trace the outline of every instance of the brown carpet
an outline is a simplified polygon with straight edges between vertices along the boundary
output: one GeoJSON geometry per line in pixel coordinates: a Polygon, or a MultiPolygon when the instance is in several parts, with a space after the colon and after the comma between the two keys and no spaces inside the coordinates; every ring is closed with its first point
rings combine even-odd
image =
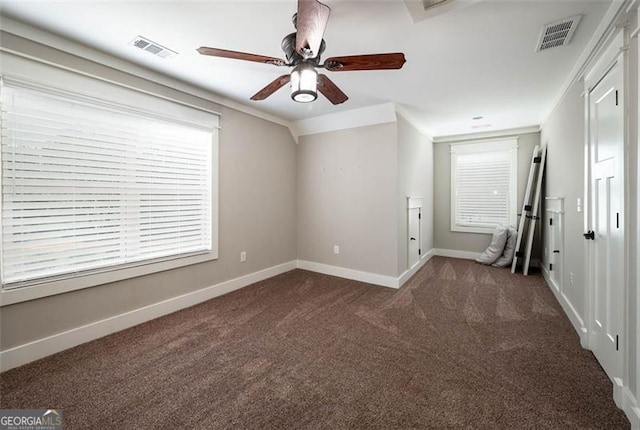
{"type": "Polygon", "coordinates": [[[512,275],[509,270],[480,266],[471,261],[434,257],[400,291],[303,271],[295,270],[216,299],[1,374],[1,408],[63,408],[66,429],[226,428],[283,429],[399,428],[624,429],[630,424],[613,403],[611,384],[591,353],[581,348],[576,333],[540,276],[512,275]]]}

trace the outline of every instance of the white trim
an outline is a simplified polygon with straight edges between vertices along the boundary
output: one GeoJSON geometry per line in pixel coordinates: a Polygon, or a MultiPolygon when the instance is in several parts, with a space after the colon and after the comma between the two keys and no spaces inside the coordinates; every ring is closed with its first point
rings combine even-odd
{"type": "Polygon", "coordinates": [[[546,211],[560,214],[564,214],[564,197],[558,197],[552,196],[554,197],[545,197],[545,201],[546,211]]]}
{"type": "Polygon", "coordinates": [[[53,278],[36,280],[29,285],[0,288],[0,307],[17,303],[149,274],[218,259],[219,225],[219,116],[214,112],[198,106],[178,102],[177,111],[174,101],[160,95],[134,89],[117,83],[94,77],[78,72],[82,76],[76,76],[76,72],[56,66],[53,68],[36,62],[37,68],[29,67],[30,73],[21,70],[20,66],[31,62],[19,55],[5,54],[0,47],[0,62],[2,62],[4,75],[0,75],[0,79],[8,78],[10,84],[29,89],[45,90],[48,94],[63,95],[67,98],[76,99],[82,102],[89,102],[147,115],[150,110],[146,105],[153,102],[158,111],[148,115],[204,128],[207,122],[212,124],[206,128],[212,130],[211,155],[211,223],[212,239],[211,250],[185,255],[178,255],[89,271],[78,274],[67,274],[53,278]],[[48,89],[37,76],[43,69],[56,72],[50,75],[50,84],[48,89]],[[196,121],[184,121],[181,117],[185,111],[191,115],[196,114],[196,121]],[[73,91],[68,78],[73,78],[83,92],[73,91]],[[92,93],[109,94],[100,98],[95,98],[92,93]],[[128,100],[126,105],[121,105],[117,97],[128,100]],[[7,75],[7,71],[16,73],[7,75]]]}
{"type": "Polygon", "coordinates": [[[297,268],[310,271],[362,282],[371,284],[395,289],[399,289],[399,278],[395,277],[356,270],[348,268],[335,266],[303,260],[297,260],[297,268]]]}
{"type": "Polygon", "coordinates": [[[489,140],[498,140],[493,138],[508,137],[516,137],[522,134],[535,133],[540,132],[541,128],[537,125],[534,126],[522,127],[502,130],[490,131],[479,133],[475,133],[438,136],[433,138],[433,143],[448,143],[470,141],[486,139],[489,140]]]}
{"type": "Polygon", "coordinates": [[[15,347],[0,352],[0,371],[5,371],[70,348],[157,318],[197,304],[242,288],[255,283],[295,269],[297,261],[291,261],[233,279],[208,287],[128,312],[82,326],[15,347]]]}
{"type": "Polygon", "coordinates": [[[303,260],[297,260],[297,268],[304,270],[310,271],[371,284],[395,289],[399,289],[435,255],[435,249],[431,249],[421,257],[419,261],[411,268],[407,270],[398,277],[395,277],[367,272],[341,267],[303,260]]]}
{"type": "Polygon", "coordinates": [[[588,66],[598,54],[601,49],[609,43],[609,39],[611,35],[615,30],[617,19],[622,11],[625,0],[613,0],[600,23],[569,75],[567,79],[562,86],[556,97],[550,105],[542,117],[541,125],[543,126],[547,122],[551,115],[562,102],[574,84],[581,80],[588,66]]]}
{"type": "Polygon", "coordinates": [[[394,103],[396,112],[396,114],[402,117],[414,127],[429,140],[433,142],[434,139],[429,130],[422,124],[420,122],[416,117],[405,108],[398,103],[394,103]]]}
{"type": "Polygon", "coordinates": [[[513,136],[511,137],[503,137],[492,139],[484,139],[461,142],[450,142],[450,153],[469,153],[492,152],[509,150],[518,148],[518,136],[513,136]]]}
{"type": "Polygon", "coordinates": [[[508,197],[509,203],[508,223],[516,226],[517,216],[517,170],[518,158],[517,154],[518,144],[518,136],[461,142],[450,142],[450,203],[451,207],[450,214],[450,230],[454,232],[479,233],[484,233],[491,234],[495,228],[495,225],[476,223],[458,223],[458,216],[457,196],[458,188],[457,181],[458,163],[458,158],[459,154],[477,154],[491,152],[499,152],[500,153],[509,152],[509,193],[508,197]]]}
{"type": "Polygon", "coordinates": [[[452,220],[451,231],[453,232],[468,233],[472,233],[492,235],[493,231],[495,230],[496,226],[468,226],[454,225],[452,220]]]}
{"type": "Polygon", "coordinates": [[[0,289],[0,307],[68,292],[102,285],[113,282],[195,264],[218,259],[217,243],[214,250],[194,255],[169,257],[163,260],[131,265],[127,267],[120,266],[93,271],[77,276],[71,276],[11,289],[0,289]]]}
{"type": "Polygon", "coordinates": [[[555,283],[551,278],[548,270],[543,263],[539,266],[544,279],[551,290],[579,336],[581,345],[583,348],[588,349],[588,332],[583,320],[565,294],[561,291],[560,286],[555,283]]]}
{"type": "Polygon", "coordinates": [[[377,105],[345,111],[299,120],[294,122],[294,127],[297,131],[299,136],[328,132],[393,122],[397,122],[396,111],[394,103],[385,103],[377,105]]]}
{"type": "MultiPolygon", "coordinates": [[[[628,386],[625,386],[620,388],[618,395],[620,403],[616,402],[619,406],[625,413],[627,417],[631,424],[631,430],[640,430],[640,404],[633,394],[630,390],[628,386]]],[[[615,390],[614,393],[615,396],[615,390]]]]}
{"type": "MultiPolygon", "coordinates": [[[[5,16],[0,16],[0,27],[2,31],[38,44],[53,50],[60,50],[69,55],[80,58],[85,61],[94,62],[147,81],[201,99],[205,104],[213,103],[233,109],[288,128],[296,143],[298,137],[292,122],[238,102],[223,97],[213,92],[167,76],[105,53],[98,51],[49,32],[12,19],[5,16]]],[[[30,59],[88,76],[110,82],[114,82],[91,73],[84,72],[78,69],[65,66],[55,52],[51,52],[58,60],[52,61],[32,56],[25,53],[3,48],[2,51],[9,52],[30,59]]],[[[162,97],[159,91],[152,94],[162,97]]],[[[171,96],[166,98],[174,100],[171,96]]]]}
{"type": "MultiPolygon", "coordinates": [[[[636,84],[636,90],[637,94],[634,95],[636,99],[636,160],[635,159],[636,167],[636,194],[635,198],[636,212],[636,263],[629,266],[635,266],[636,284],[636,337],[635,341],[636,353],[636,362],[635,366],[636,382],[636,396],[640,396],[640,327],[640,323],[638,313],[640,313],[640,214],[640,120],[637,115],[640,110],[640,85],[636,84]]],[[[634,33],[637,39],[636,44],[637,48],[636,59],[640,59],[640,33],[637,32],[640,30],[640,2],[636,2],[637,11],[636,21],[637,27],[634,33]]],[[[636,399],[634,412],[635,414],[635,430],[640,430],[640,401],[636,399]]],[[[629,189],[633,189],[633,184],[629,183],[629,189]]],[[[640,64],[636,65],[640,68],[640,64]]],[[[630,94],[629,100],[632,98],[630,94]]],[[[628,413],[628,417],[632,414],[628,413]]],[[[630,164],[633,161],[629,160],[630,164]]]]}
{"type": "Polygon", "coordinates": [[[398,279],[398,284],[399,288],[403,286],[409,279],[423,267],[425,263],[429,261],[435,254],[434,249],[431,249],[421,257],[419,261],[411,268],[404,272],[398,279]]]}
{"type": "Polygon", "coordinates": [[[612,378],[613,388],[613,399],[616,406],[624,412],[631,425],[631,430],[640,430],[640,405],[627,385],[625,385],[623,379],[616,377],[612,378]]]}
{"type": "Polygon", "coordinates": [[[585,93],[590,93],[616,64],[620,63],[622,65],[624,62],[624,58],[622,55],[625,49],[624,34],[623,30],[618,30],[612,39],[611,43],[585,75],[584,81],[585,83],[585,93]]]}
{"type": "Polygon", "coordinates": [[[446,249],[435,248],[432,250],[434,253],[434,255],[439,256],[455,258],[474,260],[480,256],[481,252],[475,252],[458,250],[446,249]]]}
{"type": "Polygon", "coordinates": [[[422,208],[422,204],[423,198],[421,197],[417,197],[407,196],[407,209],[420,208],[422,208]]]}

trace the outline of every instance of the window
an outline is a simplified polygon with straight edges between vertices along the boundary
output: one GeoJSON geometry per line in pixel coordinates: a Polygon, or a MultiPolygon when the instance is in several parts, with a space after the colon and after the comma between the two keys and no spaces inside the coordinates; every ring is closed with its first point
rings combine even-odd
{"type": "Polygon", "coordinates": [[[213,182],[216,154],[217,123],[201,124],[65,92],[18,85],[4,85],[1,93],[2,131],[1,153],[2,161],[2,282],[4,290],[40,283],[207,253],[217,253],[215,189],[213,182]]]}
{"type": "Polygon", "coordinates": [[[516,225],[517,139],[511,138],[501,140],[483,141],[461,144],[451,144],[451,231],[489,233],[498,225],[516,225]]]}

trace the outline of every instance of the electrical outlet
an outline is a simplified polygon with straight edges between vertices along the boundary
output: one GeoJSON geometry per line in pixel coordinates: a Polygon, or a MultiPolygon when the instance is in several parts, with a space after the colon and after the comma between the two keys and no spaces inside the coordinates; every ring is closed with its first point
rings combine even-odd
{"type": "Polygon", "coordinates": [[[574,273],[572,272],[570,272],[569,277],[570,286],[573,286],[574,282],[574,273]]]}
{"type": "Polygon", "coordinates": [[[247,258],[247,256],[246,251],[242,251],[240,254],[240,261],[242,262],[246,262],[247,258]]]}
{"type": "Polygon", "coordinates": [[[336,255],[338,255],[340,253],[340,249],[339,245],[334,245],[333,249],[333,253],[336,255]]]}

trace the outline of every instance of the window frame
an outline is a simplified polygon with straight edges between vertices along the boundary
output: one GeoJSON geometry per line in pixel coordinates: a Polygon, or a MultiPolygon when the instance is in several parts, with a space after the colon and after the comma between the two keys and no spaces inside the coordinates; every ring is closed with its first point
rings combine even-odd
{"type": "MultiPolygon", "coordinates": [[[[29,69],[31,77],[5,73],[0,76],[1,81],[15,86],[19,86],[67,95],[71,98],[84,98],[106,105],[119,107],[125,110],[131,110],[157,118],[162,118],[178,122],[191,121],[195,124],[203,125],[206,118],[215,118],[215,123],[205,123],[212,130],[211,155],[211,249],[184,254],[170,256],[81,272],[77,274],[61,275],[53,278],[29,281],[22,286],[12,285],[8,288],[0,287],[0,307],[13,304],[146,275],[218,259],[219,229],[218,231],[219,211],[218,203],[219,195],[219,113],[195,106],[116,84],[53,67],[31,62],[29,69]],[[45,72],[42,68],[49,69],[52,75],[62,74],[65,79],[57,82],[73,80],[79,88],[88,89],[82,93],[67,89],[70,85],[61,85],[57,86],[53,83],[38,82],[34,75],[45,72]],[[108,94],[109,97],[96,97],[92,94],[108,94]],[[119,103],[120,99],[127,100],[127,104],[119,103]]],[[[24,59],[19,59],[18,63],[22,63],[24,59]]]]}
{"type": "Polygon", "coordinates": [[[457,184],[457,154],[475,154],[489,152],[509,152],[509,161],[510,165],[509,180],[509,208],[508,221],[509,225],[515,226],[517,221],[517,173],[518,161],[517,157],[518,141],[518,137],[510,137],[506,138],[477,140],[454,143],[450,143],[451,182],[450,193],[450,228],[452,232],[492,234],[496,226],[482,225],[466,225],[458,223],[457,216],[457,200],[456,196],[457,184]]]}

